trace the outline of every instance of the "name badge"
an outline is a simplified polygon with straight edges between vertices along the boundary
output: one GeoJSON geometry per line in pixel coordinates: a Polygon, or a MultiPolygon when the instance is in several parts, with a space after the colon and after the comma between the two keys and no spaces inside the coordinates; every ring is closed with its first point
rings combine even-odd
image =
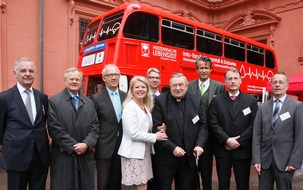
{"type": "Polygon", "coordinates": [[[242,110],[242,111],[244,115],[245,116],[251,113],[251,111],[250,107],[245,108],[247,109],[242,110]]]}
{"type": "Polygon", "coordinates": [[[193,124],[194,124],[198,123],[196,122],[199,121],[199,116],[197,114],[192,120],[193,124]]]}
{"type": "Polygon", "coordinates": [[[291,118],[291,114],[290,116],[289,112],[287,112],[280,115],[281,122],[282,121],[283,121],[289,118],[291,118]]]}

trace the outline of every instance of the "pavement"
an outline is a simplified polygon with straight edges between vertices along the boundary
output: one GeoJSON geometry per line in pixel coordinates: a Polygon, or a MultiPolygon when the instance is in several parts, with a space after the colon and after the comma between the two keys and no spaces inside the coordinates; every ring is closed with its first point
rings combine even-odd
{"type": "MultiPolygon", "coordinates": [[[[258,177],[253,167],[251,168],[250,183],[250,190],[257,190],[258,188],[258,177]]],[[[303,190],[303,175],[299,175],[301,176],[295,176],[293,180],[293,190],[303,190]]],[[[0,190],[5,190],[7,189],[6,182],[6,173],[4,170],[0,169],[0,190]]],[[[213,180],[213,188],[214,190],[218,189],[218,182],[215,165],[214,164],[213,180]]],[[[231,180],[231,185],[230,189],[233,190],[237,189],[236,188],[235,180],[233,174],[231,180]]],[[[132,187],[128,187],[124,186],[123,185],[122,190],[134,190],[134,188],[132,187]]],[[[49,177],[48,175],[47,182],[47,186],[46,190],[49,190],[49,177]]]]}

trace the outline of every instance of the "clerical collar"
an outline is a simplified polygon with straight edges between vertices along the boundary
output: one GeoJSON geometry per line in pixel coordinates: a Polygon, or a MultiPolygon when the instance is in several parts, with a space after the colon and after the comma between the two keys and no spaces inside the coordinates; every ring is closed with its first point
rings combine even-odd
{"type": "Polygon", "coordinates": [[[176,99],[177,102],[181,102],[183,100],[181,99],[176,99]]]}

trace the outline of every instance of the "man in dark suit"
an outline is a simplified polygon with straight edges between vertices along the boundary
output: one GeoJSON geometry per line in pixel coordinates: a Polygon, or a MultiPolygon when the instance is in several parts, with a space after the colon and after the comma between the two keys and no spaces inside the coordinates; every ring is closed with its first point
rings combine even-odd
{"type": "Polygon", "coordinates": [[[17,60],[14,66],[14,73],[18,81],[15,86],[0,94],[0,144],[3,144],[2,155],[0,159],[0,167],[5,169],[7,172],[7,180],[8,190],[26,190],[27,186],[31,190],[40,190],[45,189],[48,167],[50,162],[49,155],[49,142],[46,127],[46,114],[48,106],[48,96],[31,87],[36,76],[36,67],[33,61],[27,58],[22,58],[17,60]]]}
{"type": "MultiPolygon", "coordinates": [[[[212,179],[213,157],[213,153],[211,145],[212,145],[212,135],[210,127],[209,120],[208,108],[212,98],[216,96],[225,92],[225,88],[223,84],[214,80],[210,80],[210,75],[212,68],[212,63],[211,59],[205,56],[202,56],[197,58],[195,63],[196,67],[196,71],[199,77],[197,80],[194,80],[189,83],[188,92],[194,94],[202,96],[204,109],[206,112],[207,127],[209,134],[207,142],[204,148],[204,153],[200,156],[199,161],[199,170],[201,173],[202,182],[203,190],[212,190],[212,179]]],[[[195,187],[199,185],[199,180],[196,181],[195,187]]],[[[196,177],[199,179],[199,176],[196,177]]]]}
{"type": "Polygon", "coordinates": [[[285,94],[288,88],[288,76],[283,72],[278,72],[273,75],[271,79],[271,85],[273,98],[267,102],[261,104],[255,119],[253,133],[253,157],[252,162],[259,176],[259,189],[272,190],[274,186],[275,181],[277,189],[290,190],[292,189],[292,181],[295,170],[300,168],[303,157],[303,103],[292,99],[285,94]]]}
{"type": "Polygon", "coordinates": [[[251,164],[251,149],[253,125],[254,120],[258,107],[256,98],[252,96],[243,93],[239,90],[241,82],[241,75],[238,69],[234,68],[229,68],[225,74],[225,84],[228,88],[228,92],[215,96],[210,105],[210,123],[214,138],[213,143],[213,149],[216,159],[216,163],[219,186],[219,190],[228,190],[230,186],[231,169],[233,169],[238,190],[245,190],[249,189],[249,180],[251,164]]]}
{"type": "Polygon", "coordinates": [[[156,132],[160,130],[156,127],[164,123],[166,126],[166,133],[168,137],[168,141],[156,142],[155,147],[156,171],[155,175],[156,185],[158,190],[166,190],[171,188],[172,182],[174,178],[176,189],[185,190],[191,189],[192,178],[195,172],[195,158],[201,155],[206,142],[208,133],[206,127],[205,113],[203,107],[203,102],[201,96],[198,96],[187,93],[188,82],[185,76],[179,72],[172,75],[170,82],[170,92],[164,93],[156,97],[154,109],[152,113],[153,117],[153,131],[156,132]]]}
{"type": "Polygon", "coordinates": [[[100,125],[99,126],[99,136],[96,147],[97,169],[97,182],[98,190],[121,190],[121,158],[117,153],[121,142],[122,134],[122,123],[121,119],[122,113],[122,103],[126,97],[126,93],[118,89],[119,82],[120,76],[120,71],[116,65],[112,64],[108,64],[102,71],[102,76],[105,83],[106,87],[92,97],[96,108],[100,125]],[[116,96],[118,101],[115,101],[114,96],[116,96]]]}
{"type": "Polygon", "coordinates": [[[154,102],[155,97],[160,95],[159,87],[161,82],[161,80],[160,71],[156,68],[152,67],[154,68],[150,68],[147,70],[146,77],[148,81],[152,96],[154,102]]]}

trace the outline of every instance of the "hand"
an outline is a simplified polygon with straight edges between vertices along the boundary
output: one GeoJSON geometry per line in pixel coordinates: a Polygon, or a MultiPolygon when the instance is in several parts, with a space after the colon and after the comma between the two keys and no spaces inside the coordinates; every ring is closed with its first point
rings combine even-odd
{"type": "Polygon", "coordinates": [[[231,149],[235,149],[239,147],[240,145],[238,141],[236,140],[241,136],[237,136],[235,137],[231,137],[227,139],[226,143],[231,149]]]}
{"type": "Polygon", "coordinates": [[[173,152],[174,156],[179,157],[181,157],[185,155],[186,153],[182,148],[177,146],[174,150],[173,152]]]}
{"type": "Polygon", "coordinates": [[[292,172],[296,170],[296,168],[291,166],[287,166],[285,170],[285,171],[292,172]]]}
{"type": "Polygon", "coordinates": [[[157,132],[156,133],[156,140],[159,141],[167,140],[168,138],[168,137],[165,132],[166,131],[159,131],[157,132]]]}
{"type": "Polygon", "coordinates": [[[81,155],[85,153],[87,148],[88,148],[88,145],[85,143],[78,143],[73,146],[74,150],[74,151],[77,155],[81,155]]]}
{"type": "Polygon", "coordinates": [[[261,175],[261,164],[254,164],[254,167],[256,171],[258,174],[259,175],[261,175]]]}
{"type": "Polygon", "coordinates": [[[157,129],[161,131],[165,131],[166,129],[166,125],[163,123],[162,125],[157,127],[157,129]]]}
{"type": "Polygon", "coordinates": [[[193,153],[196,158],[200,158],[198,157],[204,153],[204,149],[201,147],[196,146],[194,149],[193,153]]]}

